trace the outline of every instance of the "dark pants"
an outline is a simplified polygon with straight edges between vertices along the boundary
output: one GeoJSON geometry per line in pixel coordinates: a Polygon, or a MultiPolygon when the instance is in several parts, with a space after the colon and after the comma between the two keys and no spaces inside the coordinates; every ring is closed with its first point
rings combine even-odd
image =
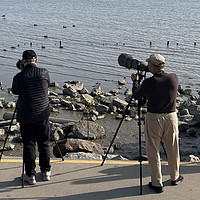
{"type": "Polygon", "coordinates": [[[36,167],[35,161],[36,157],[36,152],[35,147],[36,141],[38,145],[39,157],[39,164],[41,172],[50,171],[51,166],[50,163],[50,130],[49,119],[47,118],[48,119],[31,124],[26,124],[20,123],[20,128],[23,144],[23,160],[25,164],[25,170],[27,175],[29,176],[33,174],[34,176],[36,173],[35,169],[36,167]]]}

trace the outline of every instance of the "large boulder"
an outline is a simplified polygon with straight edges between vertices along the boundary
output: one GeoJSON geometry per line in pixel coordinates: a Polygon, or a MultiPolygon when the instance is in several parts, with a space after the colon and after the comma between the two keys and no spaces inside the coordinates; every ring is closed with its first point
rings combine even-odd
{"type": "Polygon", "coordinates": [[[87,152],[92,153],[103,154],[104,152],[100,144],[92,142],[93,141],[83,140],[81,139],[67,138],[68,139],[61,142],[57,143],[59,145],[54,147],[53,152],[56,157],[61,157],[58,147],[59,147],[62,154],[63,157],[64,155],[65,157],[66,153],[73,152],[87,152]]]}
{"type": "Polygon", "coordinates": [[[96,122],[84,120],[81,120],[73,125],[72,129],[72,133],[69,135],[74,138],[85,139],[94,139],[101,138],[105,135],[105,131],[104,127],[96,123],[96,122]]]}

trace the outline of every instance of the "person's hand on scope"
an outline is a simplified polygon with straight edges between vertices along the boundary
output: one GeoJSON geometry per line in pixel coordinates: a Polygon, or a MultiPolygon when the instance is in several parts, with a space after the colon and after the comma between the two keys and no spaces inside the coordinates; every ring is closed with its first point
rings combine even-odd
{"type": "Polygon", "coordinates": [[[132,81],[138,81],[139,79],[139,75],[137,73],[133,73],[131,76],[132,81]]]}

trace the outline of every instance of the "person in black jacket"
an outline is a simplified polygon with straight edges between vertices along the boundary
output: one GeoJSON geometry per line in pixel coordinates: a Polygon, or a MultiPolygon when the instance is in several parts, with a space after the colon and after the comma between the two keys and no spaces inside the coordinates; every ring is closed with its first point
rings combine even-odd
{"type": "Polygon", "coordinates": [[[147,97],[147,114],[145,120],[145,126],[144,133],[145,131],[146,149],[150,168],[151,178],[151,182],[149,183],[149,187],[159,193],[163,191],[162,175],[161,171],[160,154],[160,143],[163,138],[165,144],[167,153],[168,161],[170,171],[171,185],[177,185],[184,179],[179,173],[180,160],[179,149],[178,124],[178,120],[176,112],[176,100],[178,88],[178,83],[179,83],[177,75],[173,73],[166,73],[164,70],[165,63],[165,59],[162,55],[158,54],[153,54],[146,60],[148,63],[148,67],[149,71],[154,75],[146,79],[139,86],[138,79],[138,74],[132,74],[133,86],[133,94],[135,99],[140,99],[143,97],[147,97]]]}
{"type": "Polygon", "coordinates": [[[32,50],[27,50],[23,52],[22,57],[23,69],[18,74],[14,76],[11,90],[13,94],[18,95],[17,112],[17,120],[20,124],[20,130],[22,138],[23,144],[23,161],[25,165],[25,171],[24,180],[30,184],[36,184],[36,170],[35,172],[36,165],[35,163],[36,155],[35,145],[37,141],[38,146],[39,156],[39,164],[41,172],[42,172],[43,180],[50,180],[51,171],[50,158],[50,128],[49,121],[50,111],[48,95],[48,87],[50,83],[50,78],[47,69],[37,67],[37,57],[36,53],[32,50]]]}

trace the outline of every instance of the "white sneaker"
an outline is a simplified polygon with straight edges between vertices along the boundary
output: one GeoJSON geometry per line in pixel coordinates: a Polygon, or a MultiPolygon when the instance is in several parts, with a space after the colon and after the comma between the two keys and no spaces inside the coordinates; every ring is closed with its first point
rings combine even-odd
{"type": "Polygon", "coordinates": [[[35,185],[36,183],[36,179],[35,175],[31,175],[30,178],[28,175],[24,174],[24,181],[28,183],[30,185],[35,185]]]}
{"type": "Polygon", "coordinates": [[[51,172],[52,171],[48,171],[46,172],[42,172],[43,181],[49,181],[50,180],[51,172]]]}

